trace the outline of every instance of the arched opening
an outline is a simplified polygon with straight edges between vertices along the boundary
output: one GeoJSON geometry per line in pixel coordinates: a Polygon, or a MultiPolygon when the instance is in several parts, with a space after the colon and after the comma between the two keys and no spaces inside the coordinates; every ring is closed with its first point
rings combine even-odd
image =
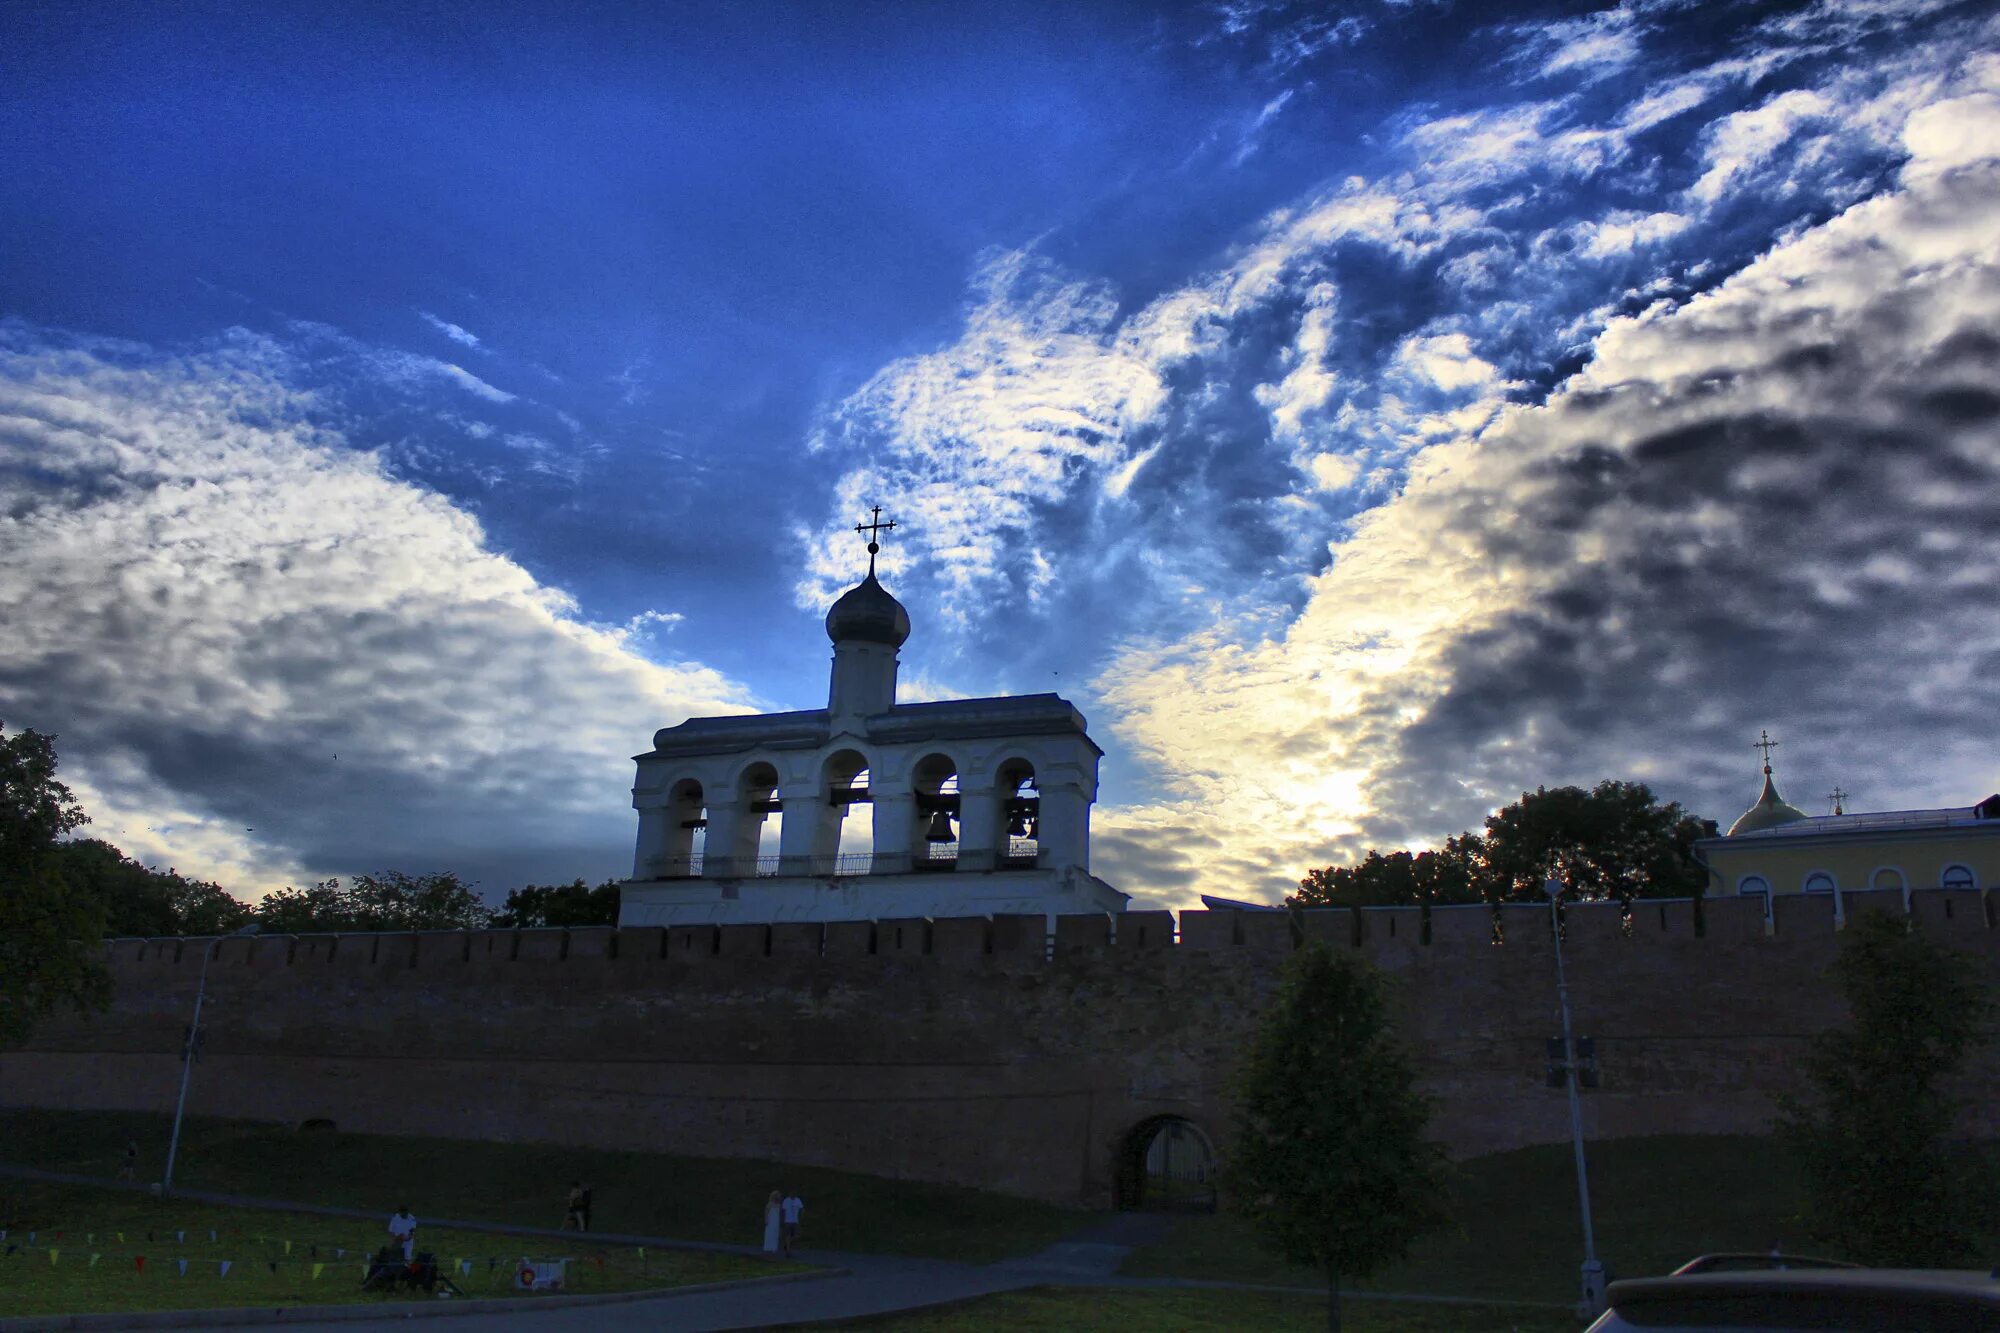
{"type": "Polygon", "coordinates": [[[932,754],[919,761],[913,771],[916,820],[912,828],[910,854],[913,868],[929,870],[950,870],[956,867],[959,850],[959,821],[961,810],[958,775],[955,762],[949,755],[932,754]]]}
{"type": "Polygon", "coordinates": [[[1001,868],[1027,868],[1036,865],[1039,855],[1040,796],[1033,765],[1024,759],[1009,759],[998,771],[996,784],[1002,800],[1003,834],[1000,859],[1001,868]]]}
{"type": "Polygon", "coordinates": [[[1946,888],[1971,889],[1977,887],[1976,878],[1970,867],[1962,864],[1953,864],[1945,867],[1941,873],[1940,886],[1946,888]]]}
{"type": "Polygon", "coordinates": [[[859,875],[868,873],[873,862],[874,834],[870,773],[867,759],[855,750],[840,751],[827,760],[825,775],[829,801],[832,807],[831,834],[826,853],[827,861],[826,872],[835,875],[859,875]]]}
{"type": "Polygon", "coordinates": [[[1803,885],[1803,892],[1829,894],[1835,892],[1836,882],[1830,872],[1816,871],[1807,876],[1803,885]]]}
{"type": "Polygon", "coordinates": [[[1874,871],[1870,879],[1871,888],[1878,890],[1902,890],[1905,886],[1904,876],[1901,871],[1893,867],[1881,867],[1874,871]]]}
{"type": "Polygon", "coordinates": [[[707,812],[703,787],[695,779],[684,779],[672,788],[668,807],[666,848],[656,874],[664,879],[701,875],[706,842],[707,812]]]}
{"type": "Polygon", "coordinates": [[[1744,895],[1758,895],[1768,900],[1771,889],[1768,880],[1761,876],[1752,875],[1741,878],[1738,884],[1738,893],[1744,895]]]}
{"type": "Polygon", "coordinates": [[[759,761],[746,768],[738,780],[739,821],[731,851],[736,875],[774,875],[778,873],[778,846],[781,829],[781,804],[777,796],[778,774],[771,763],[759,761]]]}
{"type": "Polygon", "coordinates": [[[1119,1208],[1158,1211],[1214,1212],[1217,1204],[1215,1155],[1207,1137],[1193,1122],[1178,1116],[1155,1116],[1135,1126],[1121,1142],[1115,1186],[1119,1208]]]}

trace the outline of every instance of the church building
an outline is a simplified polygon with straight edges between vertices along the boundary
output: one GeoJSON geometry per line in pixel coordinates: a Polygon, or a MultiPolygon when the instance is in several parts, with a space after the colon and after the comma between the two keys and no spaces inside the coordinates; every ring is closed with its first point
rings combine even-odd
{"type": "Polygon", "coordinates": [[[1840,916],[1840,894],[1866,890],[1900,890],[1906,895],[1915,888],[1987,889],[2000,886],[2000,794],[1965,807],[1847,813],[1839,788],[1829,794],[1834,813],[1813,817],[1785,801],[1777,790],[1768,752],[1778,744],[1765,734],[1758,744],[1765,754],[1760,798],[1734,822],[1726,835],[1696,841],[1694,850],[1719,882],[1711,892],[1764,896],[1768,908],[1772,894],[1830,894],[1840,916]]]}
{"type": "Polygon", "coordinates": [[[774,714],[693,718],[655,733],[653,749],[638,756],[633,802],[640,818],[633,876],[621,889],[620,926],[1122,912],[1129,898],[1089,873],[1089,823],[1102,751],[1089,739],[1081,713],[1056,693],[902,704],[895,701],[900,648],[911,634],[911,617],[875,576],[879,535],[896,524],[873,520],[855,529],[868,537],[869,574],[835,602],[824,621],[834,654],[826,708],[774,714]]]}

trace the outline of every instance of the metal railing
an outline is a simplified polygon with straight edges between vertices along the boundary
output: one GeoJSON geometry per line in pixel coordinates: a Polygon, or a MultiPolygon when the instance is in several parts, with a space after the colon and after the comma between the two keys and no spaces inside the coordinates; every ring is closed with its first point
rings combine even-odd
{"type": "MultiPolygon", "coordinates": [[[[698,853],[682,858],[659,858],[651,863],[652,878],[668,880],[700,878],[847,877],[882,873],[937,872],[955,869],[960,860],[960,843],[927,844],[913,855],[882,852],[842,853],[830,856],[799,857],[775,855],[735,858],[698,853]]],[[[1036,839],[1011,837],[1000,851],[999,866],[1008,869],[1032,868],[1037,863],[1039,847],[1036,839]]]]}

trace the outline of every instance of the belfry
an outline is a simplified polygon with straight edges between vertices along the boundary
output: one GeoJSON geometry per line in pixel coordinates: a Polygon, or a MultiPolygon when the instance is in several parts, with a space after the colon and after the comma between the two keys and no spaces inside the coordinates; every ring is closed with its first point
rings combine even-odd
{"type": "Polygon", "coordinates": [[[895,700],[899,651],[912,632],[909,613],[876,579],[880,535],[894,528],[877,509],[856,531],[868,537],[869,574],[834,603],[825,620],[834,655],[826,708],[764,715],[693,718],[655,733],[653,749],[638,756],[633,802],[640,818],[633,876],[622,888],[620,926],[894,919],[1123,911],[1129,898],[1089,873],[1089,822],[1100,756],[1077,709],[1055,693],[909,704],[895,700]]]}

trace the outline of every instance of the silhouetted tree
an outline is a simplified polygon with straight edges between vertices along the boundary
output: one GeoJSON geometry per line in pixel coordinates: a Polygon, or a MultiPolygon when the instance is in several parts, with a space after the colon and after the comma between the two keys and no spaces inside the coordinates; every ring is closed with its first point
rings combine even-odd
{"type": "Polygon", "coordinates": [[[1484,832],[1459,834],[1435,852],[1381,854],[1371,850],[1358,865],[1310,870],[1287,903],[1294,906],[1362,906],[1502,902],[1520,896],[1537,896],[1552,870],[1582,899],[1698,896],[1705,892],[1709,875],[1692,854],[1694,840],[1714,833],[1714,825],[1691,816],[1676,803],[1659,803],[1645,784],[1608,780],[1587,791],[1581,787],[1539,788],[1486,818],[1484,832]]]}
{"type": "Polygon", "coordinates": [[[501,908],[493,915],[491,925],[502,928],[579,927],[617,924],[620,902],[619,880],[608,880],[593,889],[580,877],[569,884],[554,886],[529,885],[510,892],[501,908]]]}
{"type": "Polygon", "coordinates": [[[1431,1106],[1417,1088],[1411,1063],[1392,1035],[1383,978],[1365,959],[1313,942],[1293,955],[1274,1006],[1264,1018],[1239,1081],[1238,1139],[1225,1176],[1231,1210],[1245,1217],[1289,1262],[1317,1267],[1328,1277],[1329,1329],[1341,1328],[1341,1281],[1366,1276],[1404,1256],[1414,1241],[1443,1223],[1444,1151],[1424,1138],[1431,1106]]]}
{"type": "Polygon", "coordinates": [[[1974,1237],[1994,1222],[1993,1182],[1964,1170],[1947,1142],[1963,1102],[1944,1087],[1979,1042],[1992,1000],[1967,957],[1916,935],[1904,917],[1866,911],[1847,925],[1832,973],[1849,1009],[1848,1022],[1813,1039],[1804,1062],[1805,1093],[1782,1099],[1777,1131],[1805,1172],[1809,1220],[1817,1233],[1854,1259],[1871,1265],[1925,1267],[1967,1262],[1975,1257],[1974,1237]]]}
{"type": "Polygon", "coordinates": [[[53,854],[58,870],[71,885],[101,899],[106,911],[105,933],[114,936],[216,935],[233,930],[251,919],[252,909],[213,883],[188,878],[171,869],[162,872],[134,862],[112,844],[97,839],[79,839],[59,844],[53,854]]]}
{"type": "Polygon", "coordinates": [[[98,955],[105,919],[103,904],[96,896],[67,882],[54,862],[58,838],[89,821],[69,789],[56,779],[57,763],[54,738],[29,729],[9,738],[0,723],[0,1047],[20,1041],[39,1017],[62,1005],[88,1012],[108,1004],[111,983],[98,955]]]}
{"type": "Polygon", "coordinates": [[[289,887],[266,895],[253,914],[266,933],[454,929],[475,929],[487,925],[491,914],[471,888],[450,871],[417,876],[392,871],[355,877],[346,886],[337,878],[318,882],[305,891],[289,887]]]}

